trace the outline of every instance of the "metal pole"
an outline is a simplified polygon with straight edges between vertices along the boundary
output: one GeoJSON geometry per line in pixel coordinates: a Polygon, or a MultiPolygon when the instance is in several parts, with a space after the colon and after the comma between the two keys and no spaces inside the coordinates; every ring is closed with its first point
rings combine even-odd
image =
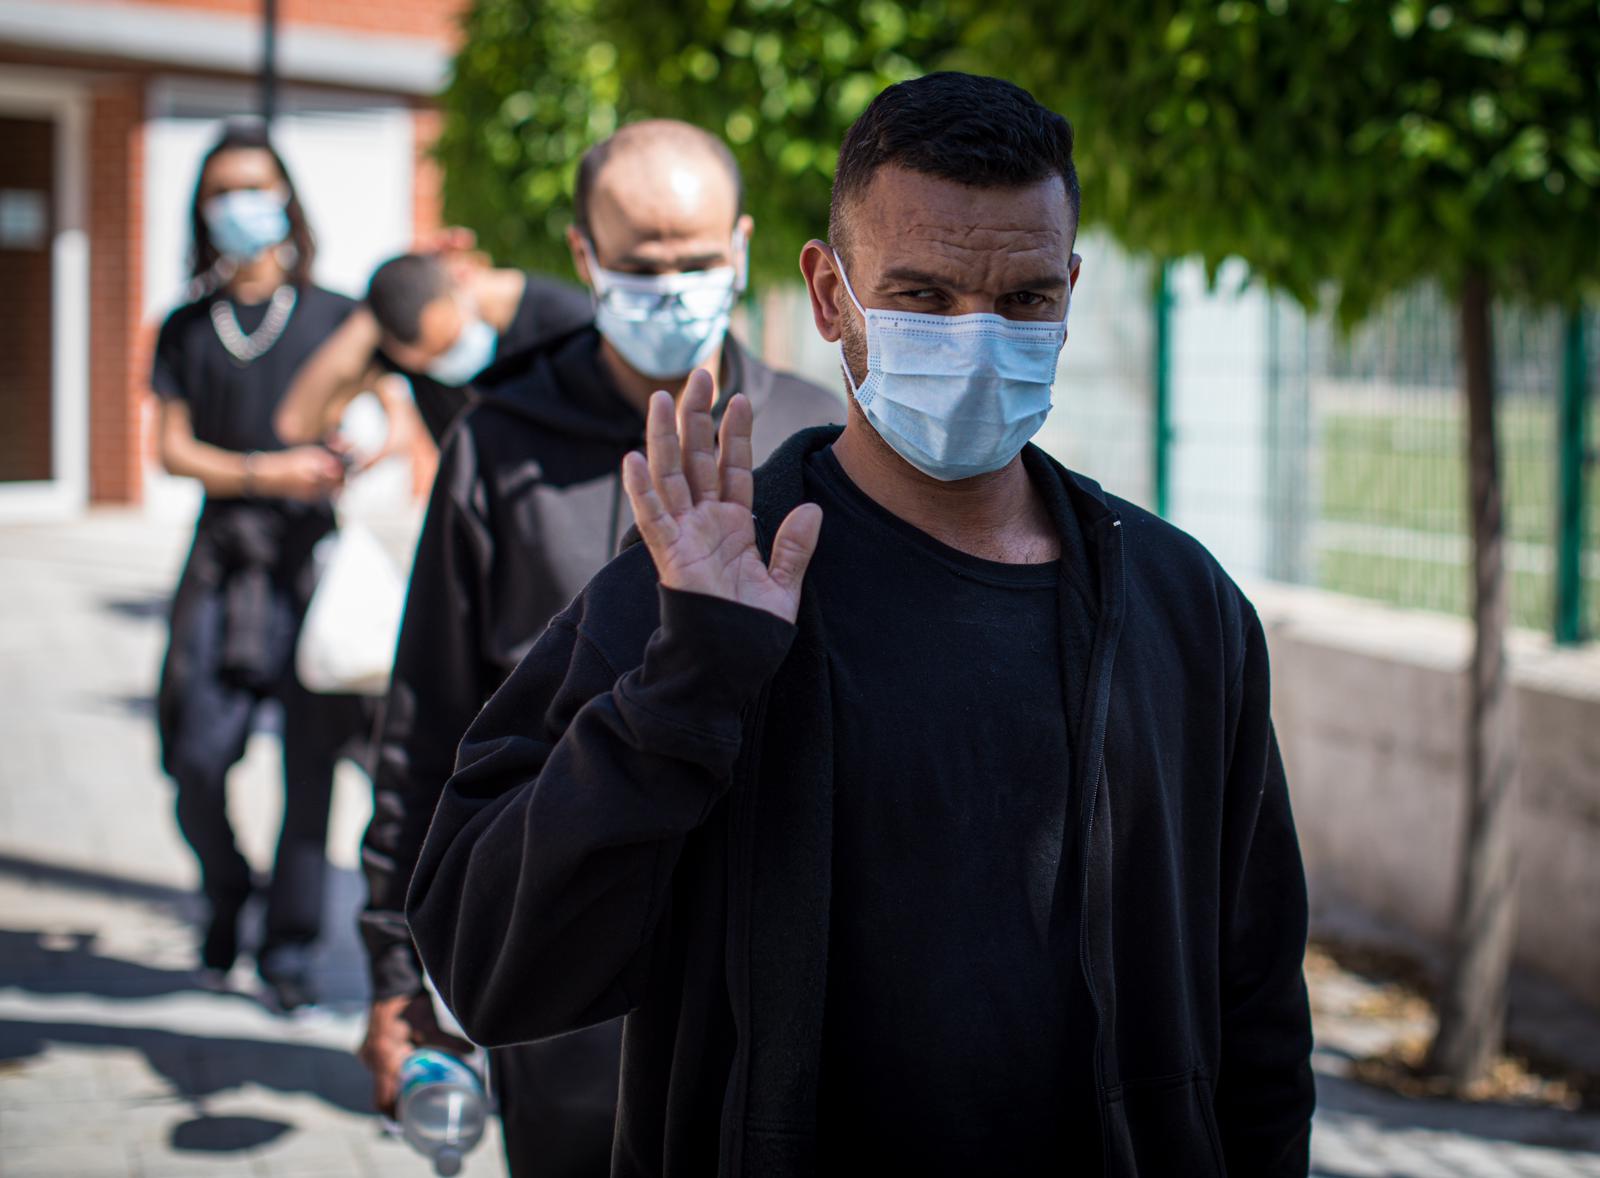
{"type": "Polygon", "coordinates": [[[1158,263],[1153,301],[1154,337],[1152,387],[1153,412],[1152,457],[1153,506],[1157,514],[1165,518],[1170,512],[1171,386],[1171,322],[1172,306],[1168,263],[1164,260],[1158,263]]]}
{"type": "Polygon", "coordinates": [[[262,120],[270,127],[276,113],[277,99],[277,0],[262,0],[262,57],[260,73],[260,112],[262,120]]]}
{"type": "Polygon", "coordinates": [[[1586,431],[1588,376],[1583,306],[1579,305],[1568,312],[1564,336],[1562,397],[1559,418],[1559,476],[1554,636],[1557,643],[1567,645],[1581,643],[1585,638],[1583,599],[1583,550],[1585,535],[1585,474],[1589,455],[1586,431]]]}

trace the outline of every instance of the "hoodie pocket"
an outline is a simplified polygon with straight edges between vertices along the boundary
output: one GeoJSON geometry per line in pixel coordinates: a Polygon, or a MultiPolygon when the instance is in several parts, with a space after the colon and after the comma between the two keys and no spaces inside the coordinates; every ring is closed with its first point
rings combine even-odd
{"type": "Polygon", "coordinates": [[[1108,1092],[1104,1103],[1107,1153],[1106,1174],[1115,1178],[1225,1178],[1227,1172],[1222,1159],[1209,1082],[1202,1071],[1191,1072],[1127,1082],[1108,1092]]]}

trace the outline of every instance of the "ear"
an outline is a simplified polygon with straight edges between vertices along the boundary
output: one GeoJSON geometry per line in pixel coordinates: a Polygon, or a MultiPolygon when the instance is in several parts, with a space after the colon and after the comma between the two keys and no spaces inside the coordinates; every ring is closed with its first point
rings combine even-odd
{"type": "Polygon", "coordinates": [[[566,231],[566,237],[575,270],[581,282],[592,288],[595,283],[590,272],[589,255],[584,236],[575,225],[569,225],[566,231]]]}
{"type": "Polygon", "coordinates": [[[826,243],[814,238],[804,246],[799,261],[808,291],[816,329],[823,339],[831,343],[836,342],[841,338],[845,313],[842,308],[850,299],[845,293],[832,250],[826,243]]]}
{"type": "Polygon", "coordinates": [[[1074,291],[1079,281],[1080,269],[1082,261],[1082,257],[1074,253],[1070,256],[1069,265],[1069,289],[1074,291]]]}
{"type": "Polygon", "coordinates": [[[753,217],[747,213],[738,218],[734,227],[734,234],[742,242],[744,247],[740,255],[734,259],[739,284],[742,289],[749,285],[749,248],[754,226],[753,217]]]}

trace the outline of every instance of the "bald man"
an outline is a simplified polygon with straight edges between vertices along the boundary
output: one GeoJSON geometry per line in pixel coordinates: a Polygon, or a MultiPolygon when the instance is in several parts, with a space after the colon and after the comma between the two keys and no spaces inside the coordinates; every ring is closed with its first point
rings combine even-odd
{"type": "MultiPolygon", "coordinates": [[[[374,815],[362,851],[371,896],[361,924],[372,970],[373,1000],[362,1057],[374,1074],[377,1106],[392,1111],[398,1066],[415,1044],[444,1042],[403,916],[406,890],[438,799],[453,770],[457,744],[476,714],[555,615],[611,556],[633,520],[620,480],[622,458],[644,444],[645,412],[652,391],[681,394],[690,371],[701,366],[718,374],[717,409],[742,392],[754,409],[754,453],[762,458],[798,429],[842,419],[843,405],[824,389],[765,367],[728,335],[729,315],[745,284],[752,219],[742,211],[742,180],[724,143],[687,123],[651,121],[628,126],[590,151],[579,165],[569,242],[577,271],[591,291],[595,319],[492,368],[473,382],[480,395],[446,438],[412,577],[381,738],[374,815]]],[[[541,1177],[609,1173],[620,1042],[620,1020],[539,1043],[498,1050],[491,1055],[511,1173],[541,1177]]]]}

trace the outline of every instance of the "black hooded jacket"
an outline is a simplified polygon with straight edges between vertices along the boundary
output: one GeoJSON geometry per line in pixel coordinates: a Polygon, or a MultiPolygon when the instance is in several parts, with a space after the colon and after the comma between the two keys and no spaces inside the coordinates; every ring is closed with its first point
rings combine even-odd
{"type": "MultiPolygon", "coordinates": [[[[828,972],[833,764],[827,620],[803,592],[797,624],[721,600],[659,588],[648,551],[636,544],[608,565],[550,626],[470,728],[419,860],[407,908],[423,961],[469,1035],[491,1045],[530,1040],[628,1013],[613,1174],[779,1178],[815,1172],[821,1020],[828,972]]],[[[1082,718],[1073,738],[1073,780],[1086,783],[1072,813],[1058,889],[1076,911],[1085,1025],[1095,1028],[1080,1060],[1090,1107],[1083,1158],[1063,1159],[1063,1172],[1149,1178],[1305,1176],[1313,1094],[1308,1003],[1300,969],[1306,933],[1306,893],[1284,776],[1271,725],[1267,652],[1254,609],[1201,546],[1157,517],[1107,495],[1029,446],[1023,457],[1055,520],[1074,513],[1088,543],[1097,603],[1082,718]]],[[[819,429],[794,438],[757,473],[756,528],[764,546],[803,493],[804,456],[838,436],[819,429]]]]}
{"type": "MultiPolygon", "coordinates": [[[[476,384],[479,397],[448,432],[416,557],[378,748],[374,815],[361,850],[370,898],[360,920],[376,999],[419,993],[423,983],[402,911],[407,884],[440,793],[453,770],[458,741],[478,711],[546,626],[615,551],[633,519],[619,480],[622,456],[643,445],[643,419],[614,389],[598,363],[599,334],[586,325],[494,366],[476,384]]],[[[842,418],[842,401],[820,387],[764,366],[729,337],[725,345],[723,401],[740,391],[753,403],[755,453],[763,457],[796,430],[842,418]]]]}

